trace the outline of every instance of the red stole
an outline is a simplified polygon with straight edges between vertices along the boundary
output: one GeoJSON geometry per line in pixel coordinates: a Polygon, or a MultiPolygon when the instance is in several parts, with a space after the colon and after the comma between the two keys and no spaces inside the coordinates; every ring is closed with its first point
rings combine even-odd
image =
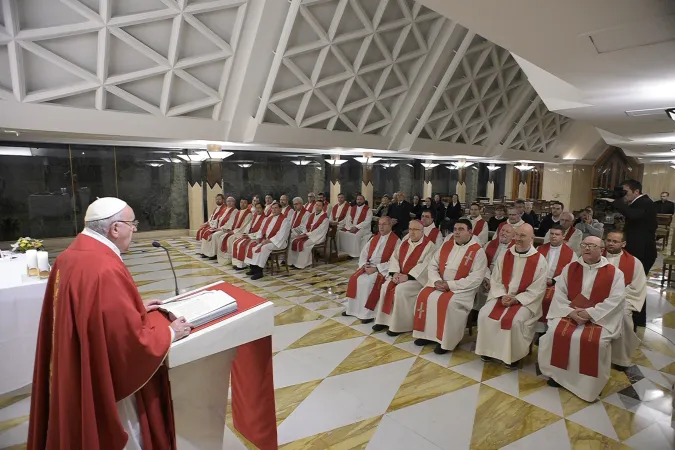
{"type": "MultiPolygon", "coordinates": [[[[355,222],[356,213],[357,209],[357,206],[355,205],[350,208],[351,224],[353,226],[355,226],[363,222],[366,218],[368,210],[368,206],[364,204],[363,206],[357,222],[355,222]]],[[[343,228],[343,231],[350,231],[345,228],[343,228]]]]}
{"type": "MultiPolygon", "coordinates": [[[[635,267],[635,258],[623,249],[619,260],[619,264],[618,268],[623,272],[624,276],[624,283],[627,287],[632,281],[634,273],[635,267]]],[[[603,250],[603,256],[606,256],[606,250],[603,250]]]]}
{"type": "Polygon", "coordinates": [[[223,240],[221,244],[221,251],[227,254],[228,250],[228,241],[229,237],[235,233],[235,231],[241,228],[244,221],[247,216],[250,215],[250,211],[248,209],[244,209],[237,212],[236,216],[235,216],[233,229],[225,233],[223,240]]]}
{"type": "Polygon", "coordinates": [[[290,211],[292,211],[292,209],[290,205],[287,205],[281,209],[281,214],[283,217],[287,217],[290,211]]]}
{"type": "MultiPolygon", "coordinates": [[[[377,272],[376,281],[368,297],[365,307],[373,311],[379,299],[381,287],[386,278],[377,272]]],[[[392,255],[399,239],[394,233],[390,232],[388,236],[380,259],[380,263],[384,263],[388,262],[392,255]]],[[[356,299],[357,289],[357,279],[366,271],[362,266],[349,279],[346,297],[352,299],[356,299]]],[[[374,252],[382,236],[380,233],[370,239],[367,257],[368,262],[372,257],[374,252]]]]}
{"type": "MultiPolygon", "coordinates": [[[[506,330],[511,330],[514,318],[518,311],[523,306],[518,303],[508,307],[503,305],[500,298],[498,298],[489,317],[493,320],[501,320],[501,329],[506,330]]],[[[541,253],[536,253],[526,258],[527,259],[516,295],[526,291],[528,287],[532,284],[541,253]]],[[[511,251],[507,251],[505,255],[502,270],[502,284],[508,294],[509,286],[512,276],[515,257],[511,251]]]]}
{"type": "Polygon", "coordinates": [[[332,207],[332,212],[331,216],[335,221],[339,222],[345,219],[346,216],[349,211],[350,207],[346,207],[347,203],[348,202],[345,202],[341,205],[337,204],[332,207]],[[342,210],[339,217],[337,215],[337,211],[339,206],[342,206],[342,210]]]}
{"type": "MultiPolygon", "coordinates": [[[[555,278],[560,275],[565,266],[572,262],[575,255],[573,250],[565,244],[562,244],[554,275],[555,278]]],[[[546,317],[548,313],[553,296],[555,292],[555,286],[547,286],[542,304],[542,316],[538,322],[547,323],[546,317]]],[[[550,243],[541,245],[536,250],[543,255],[546,258],[551,247],[550,243]]]]}
{"type": "MultiPolygon", "coordinates": [[[[246,254],[246,245],[252,240],[245,235],[234,241],[233,248],[232,257],[240,261],[244,261],[246,254]]],[[[252,221],[251,227],[248,233],[257,233],[260,229],[265,216],[263,215],[254,214],[252,221]]]]}
{"type": "Polygon", "coordinates": [[[306,211],[311,213],[314,212],[314,208],[316,201],[311,201],[313,202],[308,202],[304,207],[304,208],[306,211]]]}
{"type": "MultiPolygon", "coordinates": [[[[225,217],[221,219],[222,215],[221,212],[225,213],[224,212],[226,208],[222,208],[218,215],[218,217],[214,220],[217,220],[217,225],[220,225],[221,222],[227,223],[227,222],[232,214],[236,209],[234,208],[229,208],[225,217]]],[[[210,239],[211,235],[218,229],[211,229],[210,227],[202,232],[201,239],[210,239]]]]}
{"type": "Polygon", "coordinates": [[[264,205],[264,215],[265,217],[269,217],[271,213],[271,210],[272,204],[268,204],[270,205],[264,205]]]}
{"type": "Polygon", "coordinates": [[[571,226],[569,230],[567,232],[564,237],[564,241],[566,242],[569,241],[574,234],[576,230],[577,229],[573,226],[571,226]]]}
{"type": "Polygon", "coordinates": [[[218,218],[225,212],[226,205],[216,206],[216,207],[206,223],[201,226],[198,230],[196,236],[196,240],[199,241],[205,238],[204,233],[210,229],[210,221],[219,219],[218,218]]]}
{"type": "MultiPolygon", "coordinates": [[[[487,258],[488,268],[491,267],[498,248],[500,244],[499,239],[493,239],[485,248],[487,258]]],[[[514,244],[514,241],[512,240],[507,247],[507,250],[511,248],[514,244]]]]}
{"type": "MultiPolygon", "coordinates": [[[[603,302],[610,294],[616,268],[610,264],[598,269],[590,295],[588,300],[581,294],[584,274],[582,264],[575,262],[569,265],[567,276],[568,288],[568,298],[571,302],[570,306],[574,308],[589,308],[603,302]]],[[[580,339],[580,360],[579,373],[589,376],[598,377],[599,346],[602,327],[589,321],[585,323],[580,339]]],[[[551,360],[551,365],[562,369],[567,370],[572,336],[577,327],[576,322],[568,318],[562,318],[559,323],[554,333],[551,360]]]]}
{"type": "MultiPolygon", "coordinates": [[[[265,221],[262,231],[262,239],[270,239],[276,235],[285,219],[282,215],[279,215],[277,221],[268,234],[268,230],[270,225],[275,216],[269,216],[265,221]]],[[[253,248],[256,247],[255,253],[260,253],[262,246],[257,244],[249,246],[247,254],[248,258],[252,258],[253,248]]]]}
{"type": "MultiPolygon", "coordinates": [[[[310,216],[306,225],[307,232],[311,232],[316,230],[327,218],[327,215],[324,213],[320,214],[319,220],[315,224],[314,221],[316,214],[312,213],[310,216]]],[[[292,243],[292,250],[295,251],[300,251],[300,252],[304,250],[304,243],[310,239],[306,236],[301,238],[295,238],[292,243]]]]}
{"type": "MultiPolygon", "coordinates": [[[[426,323],[427,305],[429,297],[436,289],[433,287],[425,287],[420,293],[416,302],[414,324],[414,330],[419,331],[425,331],[426,323]]],[[[438,340],[443,340],[445,319],[449,304],[454,294],[451,290],[440,294],[437,304],[437,321],[436,336],[438,340]]],[[[473,243],[468,247],[455,275],[454,280],[459,280],[468,276],[470,272],[477,253],[481,248],[480,243],[473,243]]],[[[439,273],[442,279],[446,267],[447,261],[455,245],[455,240],[451,239],[441,246],[439,258],[439,273]]]]}
{"type": "MultiPolygon", "coordinates": [[[[432,243],[436,243],[437,240],[440,233],[440,231],[438,228],[434,227],[433,227],[427,236],[431,241],[432,243]]],[[[454,242],[454,239],[450,239],[453,240],[454,242]]]]}
{"type": "Polygon", "coordinates": [[[302,222],[302,219],[307,212],[304,208],[300,212],[296,211],[294,217],[291,227],[292,228],[296,228],[300,226],[302,222]]]}
{"type": "MultiPolygon", "coordinates": [[[[398,260],[401,265],[399,273],[405,274],[407,275],[417,264],[424,250],[431,241],[425,236],[423,236],[422,241],[410,254],[404,262],[403,258],[408,254],[408,250],[410,246],[409,239],[405,239],[399,248],[399,255],[398,260]]],[[[386,289],[382,311],[386,314],[391,314],[395,295],[395,290],[397,285],[390,281],[386,289]]]]}
{"type": "MultiPolygon", "coordinates": [[[[486,223],[487,222],[483,219],[479,219],[476,224],[473,228],[473,235],[478,237],[481,233],[483,230],[486,223]]],[[[498,237],[496,240],[498,241],[498,237]]]]}

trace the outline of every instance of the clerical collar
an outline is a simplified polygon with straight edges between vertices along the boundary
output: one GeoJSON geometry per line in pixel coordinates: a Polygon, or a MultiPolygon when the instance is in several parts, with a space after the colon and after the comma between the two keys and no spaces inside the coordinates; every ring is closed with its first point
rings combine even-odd
{"type": "Polygon", "coordinates": [[[610,253],[608,250],[606,253],[606,257],[613,257],[620,256],[622,252],[622,251],[617,252],[619,253],[610,253]]]}
{"type": "Polygon", "coordinates": [[[122,259],[120,250],[115,244],[106,237],[100,234],[95,231],[85,227],[81,234],[85,235],[98,241],[110,248],[120,259],[122,259]]]}
{"type": "Polygon", "coordinates": [[[516,254],[521,255],[527,254],[530,250],[529,247],[527,250],[523,251],[518,251],[514,246],[514,250],[516,254]]]}
{"type": "Polygon", "coordinates": [[[455,244],[460,246],[464,246],[470,243],[472,241],[470,240],[464,243],[463,244],[458,242],[455,239],[455,244]]]}
{"type": "Polygon", "coordinates": [[[553,249],[560,249],[562,246],[562,244],[556,246],[551,243],[550,248],[553,249]]]}

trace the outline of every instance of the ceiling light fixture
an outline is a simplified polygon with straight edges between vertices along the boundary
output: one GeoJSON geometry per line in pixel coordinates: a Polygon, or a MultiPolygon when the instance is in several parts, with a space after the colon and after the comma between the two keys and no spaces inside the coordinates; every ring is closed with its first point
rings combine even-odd
{"type": "Polygon", "coordinates": [[[428,162],[421,163],[421,165],[426,169],[424,170],[429,170],[434,168],[438,166],[440,164],[428,162]]]}
{"type": "Polygon", "coordinates": [[[233,155],[233,153],[232,152],[218,151],[219,152],[208,151],[209,159],[217,159],[222,160],[229,157],[233,155]]]}
{"type": "Polygon", "coordinates": [[[326,159],[324,160],[332,166],[340,166],[348,161],[346,160],[340,159],[339,155],[336,159],[326,159]]]}
{"type": "Polygon", "coordinates": [[[487,166],[487,169],[491,172],[495,171],[500,169],[500,167],[493,164],[491,164],[487,166]]]}
{"type": "Polygon", "coordinates": [[[161,163],[148,163],[147,165],[151,167],[154,167],[155,168],[163,166],[163,164],[161,163]]]}
{"type": "Polygon", "coordinates": [[[372,165],[381,160],[382,158],[375,157],[369,156],[365,156],[361,157],[355,157],[354,159],[362,164],[367,165],[372,165]]]}
{"type": "Polygon", "coordinates": [[[163,161],[171,163],[179,163],[184,162],[180,159],[176,158],[161,158],[163,161]]]}
{"type": "Polygon", "coordinates": [[[408,163],[406,163],[406,165],[412,168],[414,168],[414,166],[412,164],[408,163]]]}
{"type": "Polygon", "coordinates": [[[298,166],[304,166],[309,165],[311,161],[309,160],[304,160],[300,159],[302,160],[291,160],[291,164],[292,163],[298,166]]]}
{"type": "Polygon", "coordinates": [[[10,130],[4,129],[3,132],[9,134],[15,134],[17,137],[21,134],[18,131],[14,130],[10,130]]]}
{"type": "Polygon", "coordinates": [[[239,163],[238,166],[242,168],[249,168],[254,164],[252,163],[239,163]]]}
{"type": "Polygon", "coordinates": [[[7,156],[32,156],[32,152],[31,152],[30,148],[16,148],[0,147],[0,155],[7,156]]]}
{"type": "Polygon", "coordinates": [[[200,151],[195,153],[189,154],[191,153],[176,155],[180,158],[188,162],[197,163],[201,162],[207,159],[208,159],[208,152],[204,151],[200,151]]]}
{"type": "Polygon", "coordinates": [[[665,110],[666,114],[668,115],[670,119],[675,121],[675,108],[670,108],[665,110]]]}
{"type": "Polygon", "coordinates": [[[453,165],[449,166],[445,166],[452,170],[453,169],[460,169],[467,168],[473,165],[475,163],[471,162],[467,162],[466,160],[459,160],[461,161],[457,161],[450,163],[453,165]]]}
{"type": "Polygon", "coordinates": [[[389,162],[387,163],[382,163],[382,165],[385,169],[390,168],[396,167],[398,164],[399,163],[389,162]]]}
{"type": "Polygon", "coordinates": [[[534,169],[534,166],[526,164],[527,163],[521,163],[513,167],[521,171],[528,171],[534,169]]]}

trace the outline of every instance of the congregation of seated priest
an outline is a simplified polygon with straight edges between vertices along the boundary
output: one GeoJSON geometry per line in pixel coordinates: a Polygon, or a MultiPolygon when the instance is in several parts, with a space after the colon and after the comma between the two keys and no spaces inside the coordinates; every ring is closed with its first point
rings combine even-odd
{"type": "MultiPolygon", "coordinates": [[[[411,332],[416,346],[433,346],[433,352],[442,355],[457,348],[467,328],[477,327],[475,353],[486,363],[502,364],[512,370],[539,345],[538,365],[550,386],[565,388],[584,401],[595,401],[609,380],[611,368],[625,372],[631,364],[631,356],[641,343],[636,330],[646,325],[647,274],[654,260],[646,267],[639,258],[626,251],[626,232],[622,231],[620,214],[596,218],[592,206],[572,214],[560,201],[551,201],[535,212],[532,202],[520,200],[498,204],[475,202],[464,206],[457,195],[442,200],[441,195],[408,201],[402,192],[382,196],[376,207],[371,208],[362,193],[355,193],[351,203],[340,193],[335,204],[330,205],[324,193],[308,193],[307,200],[288,196],[241,199],[237,209],[235,198],[218,194],[215,209],[196,235],[201,256],[244,271],[253,281],[262,278],[266,266],[274,270],[271,254],[288,269],[303,269],[315,264],[321,253],[326,261],[358,257],[358,268],[348,281],[345,316],[353,317],[392,337],[411,332]]],[[[624,201],[629,205],[642,195],[639,183],[630,180],[624,185],[628,192],[624,201]]],[[[671,205],[663,193],[655,212],[673,216],[662,208],[671,205]]]]}

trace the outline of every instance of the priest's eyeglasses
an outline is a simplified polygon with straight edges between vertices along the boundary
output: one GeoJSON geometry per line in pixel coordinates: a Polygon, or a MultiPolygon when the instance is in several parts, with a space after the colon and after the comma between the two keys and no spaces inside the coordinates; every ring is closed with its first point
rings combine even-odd
{"type": "Polygon", "coordinates": [[[582,243],[580,245],[581,248],[588,249],[595,249],[600,247],[596,244],[582,243]]]}
{"type": "Polygon", "coordinates": [[[139,224],[139,220],[134,220],[132,221],[117,221],[123,223],[124,223],[132,227],[133,228],[137,229],[139,224]]]}

